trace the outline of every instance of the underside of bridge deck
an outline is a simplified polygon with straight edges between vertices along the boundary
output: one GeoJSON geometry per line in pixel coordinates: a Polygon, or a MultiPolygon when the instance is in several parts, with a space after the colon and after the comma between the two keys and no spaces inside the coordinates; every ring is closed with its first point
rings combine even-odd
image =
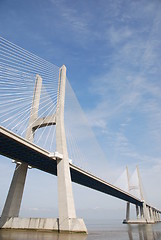
{"type": "MultiPolygon", "coordinates": [[[[11,137],[12,133],[8,134],[10,135],[4,133],[4,131],[0,131],[0,154],[9,158],[20,162],[24,162],[33,167],[53,175],[57,175],[57,161],[50,157],[49,153],[44,150],[44,154],[42,151],[39,151],[40,148],[35,146],[34,144],[34,147],[24,144],[26,140],[17,136],[18,140],[17,141],[16,137],[11,137]]],[[[71,176],[72,181],[74,182],[82,185],[96,190],[115,197],[129,202],[135,204],[139,206],[142,206],[142,202],[138,199],[116,187],[100,179],[93,175],[88,173],[81,169],[71,164],[70,166],[71,176]]]]}

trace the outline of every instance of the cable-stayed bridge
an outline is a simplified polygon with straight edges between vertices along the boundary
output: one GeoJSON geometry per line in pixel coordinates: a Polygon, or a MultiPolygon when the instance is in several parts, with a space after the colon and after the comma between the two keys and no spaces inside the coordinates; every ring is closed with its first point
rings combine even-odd
{"type": "MultiPolygon", "coordinates": [[[[66,76],[66,68],[64,65],[60,68],[34,55],[0,37],[0,119],[1,123],[0,130],[0,154],[12,159],[16,164],[15,170],[4,208],[1,215],[0,224],[0,228],[43,229],[66,231],[88,232],[83,220],[76,217],[71,181],[96,190],[123,200],[127,202],[127,206],[126,223],[130,222],[130,203],[136,205],[137,223],[153,223],[160,220],[160,210],[146,203],[143,198],[138,198],[131,194],[107,182],[93,174],[74,164],[74,160],[80,157],[79,147],[85,148],[89,149],[89,142],[84,142],[82,131],[85,127],[85,120],[78,115],[74,108],[77,121],[82,123],[81,127],[76,126],[73,132],[72,129],[74,124],[71,120],[73,116],[72,97],[73,92],[71,91],[68,98],[65,97],[67,88],[71,88],[66,76]],[[19,213],[27,172],[29,167],[33,167],[57,176],[58,180],[58,195],[59,219],[23,219],[19,218],[19,213]],[[78,144],[73,139],[73,135],[78,138],[78,144]],[[66,113],[66,104],[69,103],[69,109],[66,113]]],[[[95,155],[93,149],[93,163],[99,156],[95,155]]],[[[86,154],[83,158],[88,162],[88,158],[86,154]]]]}

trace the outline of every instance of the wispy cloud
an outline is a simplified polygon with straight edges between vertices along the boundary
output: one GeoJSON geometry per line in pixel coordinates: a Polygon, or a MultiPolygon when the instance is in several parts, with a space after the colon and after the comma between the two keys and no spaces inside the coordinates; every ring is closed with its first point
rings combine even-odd
{"type": "MultiPolygon", "coordinates": [[[[49,1],[53,4],[53,8],[57,8],[56,9],[58,13],[58,18],[61,30],[68,34],[70,34],[71,40],[73,42],[81,44],[83,47],[85,41],[87,44],[87,37],[91,36],[90,35],[90,31],[91,31],[89,26],[90,24],[90,11],[83,6],[83,4],[79,5],[79,8],[77,2],[73,3],[71,2],[67,2],[63,0],[59,1],[51,0],[49,1]]],[[[69,37],[68,35],[67,38],[69,37]]]]}
{"type": "MultiPolygon", "coordinates": [[[[124,142],[126,135],[130,134],[126,132],[129,128],[133,136],[133,130],[138,128],[137,132],[142,127],[141,133],[144,134],[138,137],[142,139],[148,137],[148,139],[152,138],[154,142],[154,137],[156,138],[155,140],[160,142],[160,138],[161,128],[160,124],[161,117],[160,104],[160,88],[156,82],[152,82],[145,78],[139,76],[133,77],[129,76],[124,78],[120,80],[119,76],[113,80],[109,80],[109,77],[107,75],[102,78],[104,80],[99,79],[99,84],[97,83],[98,81],[92,81],[90,92],[99,96],[98,100],[96,107],[92,110],[88,112],[89,116],[92,121],[93,127],[98,127],[101,129],[108,130],[105,132],[113,132],[113,135],[119,139],[121,135],[120,135],[120,126],[124,126],[124,130],[125,131],[121,130],[125,134],[123,138],[119,142],[124,142]],[[132,119],[128,122],[127,124],[127,119],[132,119]],[[116,123],[114,126],[114,122],[116,123]]],[[[126,142],[130,141],[128,136],[126,142]]]]}
{"type": "MultiPolygon", "coordinates": [[[[149,166],[153,163],[156,167],[161,160],[159,147],[161,142],[161,128],[160,124],[161,120],[161,113],[160,108],[161,94],[160,96],[161,87],[159,79],[161,72],[159,68],[160,54],[159,46],[161,34],[158,27],[161,21],[161,18],[158,10],[154,13],[155,5],[149,3],[138,18],[142,19],[144,24],[137,25],[137,19],[139,12],[135,18],[133,13],[129,18],[127,13],[122,19],[125,25],[118,24],[112,25],[106,32],[107,42],[116,49],[110,53],[111,59],[108,56],[104,64],[107,68],[101,75],[91,78],[91,84],[89,90],[90,94],[96,95],[98,100],[95,106],[88,114],[94,128],[101,129],[96,134],[104,133],[104,140],[110,150],[110,156],[117,162],[123,160],[130,163],[136,162],[142,164],[146,162],[149,166]],[[152,22],[147,18],[148,15],[152,22]],[[127,20],[130,20],[129,24],[127,20]]],[[[133,9],[135,13],[136,8],[133,9]]]]}

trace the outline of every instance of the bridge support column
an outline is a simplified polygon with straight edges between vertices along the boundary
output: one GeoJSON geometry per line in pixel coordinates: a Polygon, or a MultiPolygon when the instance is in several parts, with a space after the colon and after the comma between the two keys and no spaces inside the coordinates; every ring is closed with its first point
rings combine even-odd
{"type": "Polygon", "coordinates": [[[126,221],[127,223],[130,219],[130,204],[131,203],[127,202],[126,211],[126,221]]]}
{"type": "Polygon", "coordinates": [[[18,217],[20,209],[23,192],[24,188],[25,182],[28,166],[25,164],[20,164],[22,165],[17,164],[15,170],[13,177],[8,194],[3,211],[1,216],[0,223],[0,228],[2,228],[2,227],[10,217],[18,217]]]}
{"type": "Polygon", "coordinates": [[[136,216],[138,220],[139,218],[139,207],[140,206],[136,205],[136,216]]]}
{"type": "Polygon", "coordinates": [[[154,222],[156,222],[156,216],[154,208],[153,211],[154,222]]]}
{"type": "Polygon", "coordinates": [[[153,211],[151,207],[149,207],[150,216],[151,222],[155,223],[154,222],[154,218],[153,211]]]}
{"type": "Polygon", "coordinates": [[[149,214],[148,209],[148,207],[147,207],[145,202],[143,202],[143,217],[147,223],[150,222],[149,214]]]}
{"type": "Polygon", "coordinates": [[[64,113],[65,93],[66,71],[66,67],[63,65],[60,70],[60,73],[58,91],[57,107],[56,116],[56,151],[62,154],[62,159],[57,160],[58,194],[59,219],[59,231],[78,232],[87,232],[86,226],[85,225],[83,219],[77,219],[76,216],[75,208],[72,190],[71,175],[70,176],[69,160],[68,156],[66,140],[64,122],[64,113]]]}
{"type": "MultiPolygon", "coordinates": [[[[1,216],[0,223],[0,228],[2,228],[5,223],[9,218],[14,217],[18,217],[19,215],[20,208],[23,194],[26,177],[28,168],[28,164],[20,163],[22,164],[17,164],[15,170],[10,187],[8,194],[3,211],[1,216]]],[[[32,142],[34,137],[34,131],[32,126],[38,115],[38,111],[40,98],[42,82],[42,78],[38,75],[36,75],[35,87],[34,91],[30,117],[29,122],[29,123],[26,134],[26,139],[32,142]]]]}
{"type": "Polygon", "coordinates": [[[155,209],[155,217],[157,223],[157,213],[155,209]]]}
{"type": "Polygon", "coordinates": [[[140,206],[140,214],[142,221],[144,219],[144,215],[143,206],[140,206]]]}
{"type": "Polygon", "coordinates": [[[155,209],[155,220],[157,223],[157,213],[155,209]]]}
{"type": "Polygon", "coordinates": [[[155,222],[155,218],[154,211],[155,210],[151,209],[152,213],[152,217],[154,222],[155,222]]]}

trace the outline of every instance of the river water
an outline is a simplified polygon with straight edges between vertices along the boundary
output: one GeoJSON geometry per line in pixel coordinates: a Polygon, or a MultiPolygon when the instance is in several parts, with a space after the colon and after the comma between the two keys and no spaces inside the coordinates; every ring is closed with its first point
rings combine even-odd
{"type": "Polygon", "coordinates": [[[161,240],[161,223],[144,225],[130,225],[122,224],[121,221],[116,221],[103,220],[95,221],[91,220],[91,221],[87,220],[86,223],[88,230],[88,235],[84,234],[60,234],[52,232],[30,231],[31,230],[26,231],[12,230],[0,230],[0,240],[109,240],[161,240]]]}

